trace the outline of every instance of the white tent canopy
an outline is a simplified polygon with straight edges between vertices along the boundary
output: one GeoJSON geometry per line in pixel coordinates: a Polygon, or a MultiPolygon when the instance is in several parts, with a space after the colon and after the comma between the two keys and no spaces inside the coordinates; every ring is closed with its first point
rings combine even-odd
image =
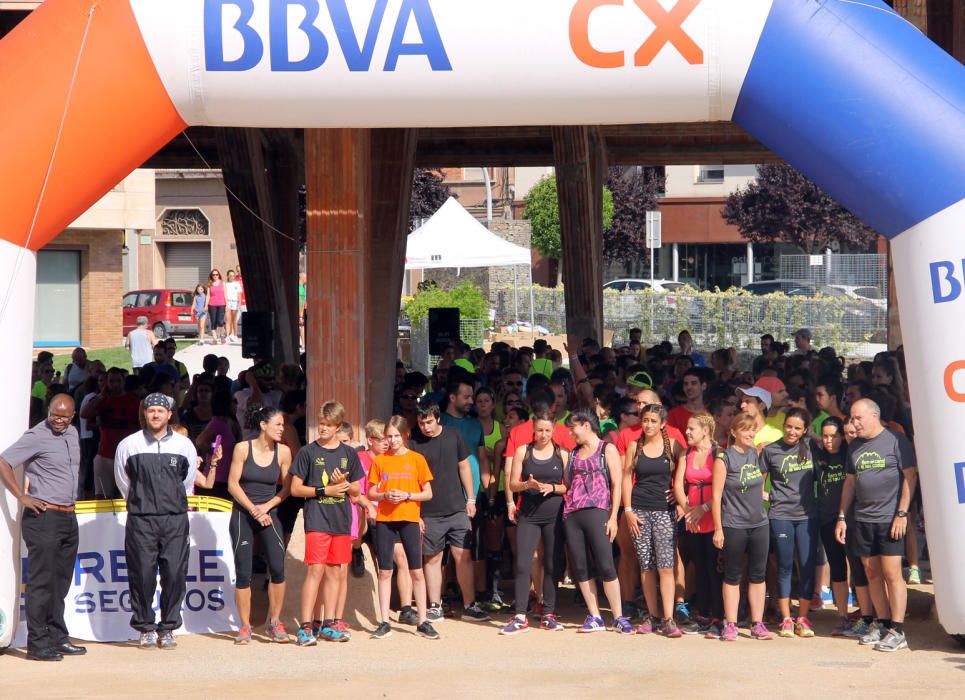
{"type": "Polygon", "coordinates": [[[525,265],[529,267],[531,330],[535,331],[535,323],[532,285],[532,257],[529,249],[513,244],[490,231],[478,221],[454,198],[450,197],[432,217],[408,236],[405,264],[405,270],[418,270],[448,268],[468,268],[514,266],[514,291],[515,321],[518,320],[518,288],[515,265],[525,265]]]}
{"type": "Polygon", "coordinates": [[[466,268],[489,267],[531,264],[531,254],[529,250],[511,243],[494,234],[478,221],[454,198],[450,197],[442,207],[422,226],[408,236],[405,270],[448,268],[466,268]]]}

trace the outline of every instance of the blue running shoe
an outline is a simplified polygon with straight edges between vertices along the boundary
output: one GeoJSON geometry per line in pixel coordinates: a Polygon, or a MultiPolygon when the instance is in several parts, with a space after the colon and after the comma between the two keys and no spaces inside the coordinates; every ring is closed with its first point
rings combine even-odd
{"type": "Polygon", "coordinates": [[[602,618],[588,615],[585,620],[582,626],[577,629],[577,633],[584,633],[601,632],[606,630],[605,624],[602,618]]]}

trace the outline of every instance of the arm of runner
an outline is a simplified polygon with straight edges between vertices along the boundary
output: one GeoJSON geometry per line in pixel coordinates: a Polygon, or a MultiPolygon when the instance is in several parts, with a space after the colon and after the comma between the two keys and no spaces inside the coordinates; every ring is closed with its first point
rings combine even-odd
{"type": "Polygon", "coordinates": [[[631,533],[635,537],[640,537],[639,523],[638,519],[631,509],[632,478],[634,463],[638,446],[638,441],[633,441],[629,445],[623,459],[622,498],[623,512],[624,518],[631,533]]]}
{"type": "Polygon", "coordinates": [[[856,478],[854,474],[847,474],[842,488],[841,499],[837,521],[835,529],[835,538],[841,544],[845,544],[847,528],[846,515],[851,507],[853,500],[856,482],[856,478]]]}
{"type": "Polygon", "coordinates": [[[713,543],[718,549],[722,549],[724,545],[724,535],[722,525],[722,497],[726,475],[726,466],[724,462],[720,457],[714,460],[712,483],[712,509],[714,528],[713,543]]]}
{"type": "Polygon", "coordinates": [[[917,469],[913,466],[903,468],[902,471],[903,476],[898,507],[898,512],[904,512],[905,516],[899,516],[897,513],[893,519],[891,530],[891,535],[893,539],[899,539],[905,535],[908,530],[908,513],[917,480],[917,469]]]}

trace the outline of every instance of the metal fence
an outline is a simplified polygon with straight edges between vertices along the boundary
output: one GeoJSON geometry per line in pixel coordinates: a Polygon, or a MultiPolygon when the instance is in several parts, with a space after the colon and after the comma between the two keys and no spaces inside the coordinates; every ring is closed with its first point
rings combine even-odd
{"type": "MultiPolygon", "coordinates": [[[[409,340],[409,364],[412,370],[428,374],[440,360],[439,356],[429,354],[429,345],[428,321],[424,319],[420,322],[412,322],[409,340]]],[[[483,346],[486,333],[489,327],[489,321],[478,319],[460,319],[460,339],[474,348],[483,346]]]]}
{"type": "Polygon", "coordinates": [[[826,254],[824,255],[781,255],[779,259],[779,278],[783,280],[793,280],[809,284],[818,289],[833,285],[849,289],[860,288],[874,288],[877,294],[874,298],[886,300],[888,287],[887,264],[887,256],[883,254],[826,254]]]}
{"type": "MultiPolygon", "coordinates": [[[[870,302],[843,296],[794,297],[781,294],[753,296],[741,291],[703,292],[689,291],[670,294],[646,291],[620,293],[608,291],[604,292],[604,324],[606,329],[614,331],[614,342],[624,341],[630,328],[641,327],[645,345],[675,339],[680,330],[689,330],[699,348],[734,347],[738,349],[754,349],[759,347],[759,335],[770,332],[779,340],[792,340],[793,332],[802,327],[811,328],[815,347],[830,345],[842,352],[855,352],[860,345],[884,343],[887,326],[887,310],[870,302]]],[[[550,334],[565,333],[565,310],[563,290],[534,287],[535,322],[550,334]]],[[[500,289],[495,292],[495,327],[512,325],[513,321],[512,289],[500,289]]],[[[520,317],[529,319],[529,290],[520,288],[520,317]]]]}

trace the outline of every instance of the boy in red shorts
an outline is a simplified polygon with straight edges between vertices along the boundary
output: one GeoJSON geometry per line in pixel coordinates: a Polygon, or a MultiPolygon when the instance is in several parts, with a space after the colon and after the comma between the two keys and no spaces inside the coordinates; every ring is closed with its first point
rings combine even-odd
{"type": "Polygon", "coordinates": [[[317,425],[318,439],[300,450],[290,471],[292,495],[306,499],[303,512],[305,532],[305,562],[308,568],[301,594],[301,625],[297,637],[298,646],[310,646],[316,643],[312,620],[312,612],[320,592],[326,619],[317,622],[317,638],[325,641],[344,642],[349,640],[350,633],[344,620],[332,618],[338,606],[340,587],[344,586],[352,553],[351,533],[353,500],[360,492],[359,482],[364,475],[357,451],[339,441],[338,431],[344,419],[345,409],[337,401],[328,401],[320,408],[317,425]]]}

